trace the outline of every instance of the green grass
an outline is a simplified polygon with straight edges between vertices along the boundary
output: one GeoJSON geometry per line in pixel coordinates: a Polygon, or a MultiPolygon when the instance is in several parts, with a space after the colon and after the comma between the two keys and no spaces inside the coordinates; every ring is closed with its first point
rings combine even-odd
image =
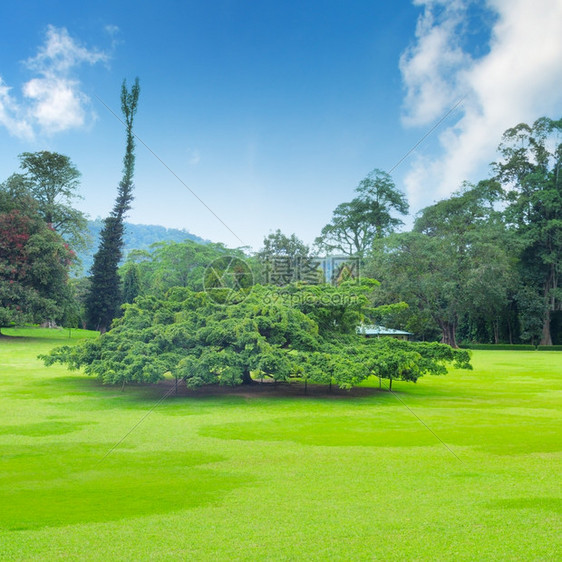
{"type": "MultiPolygon", "coordinates": [[[[561,553],[562,352],[473,351],[474,371],[453,371],[444,377],[423,377],[418,384],[395,383],[396,397],[385,391],[359,398],[243,396],[170,397],[151,412],[162,392],[153,388],[127,388],[124,393],[58,366],[47,369],[35,357],[65,340],[58,331],[33,330],[0,340],[0,558],[10,560],[261,560],[394,560],[556,560],[561,553]]],[[[87,334],[72,331],[73,342],[87,334]]]]}

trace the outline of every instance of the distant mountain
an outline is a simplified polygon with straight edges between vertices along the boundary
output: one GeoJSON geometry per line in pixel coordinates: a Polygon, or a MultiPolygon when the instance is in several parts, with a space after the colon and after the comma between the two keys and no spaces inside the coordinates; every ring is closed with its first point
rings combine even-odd
{"type": "MultiPolygon", "coordinates": [[[[125,223],[124,250],[124,258],[132,249],[143,250],[147,250],[152,243],[167,241],[182,242],[186,240],[190,240],[204,244],[209,242],[185,230],[176,229],[155,225],[146,225],[125,223]]],[[[100,218],[93,221],[88,221],[88,228],[93,242],[87,251],[77,253],[82,263],[82,274],[87,275],[93,263],[93,255],[98,249],[100,233],[104,223],[100,218]]]]}

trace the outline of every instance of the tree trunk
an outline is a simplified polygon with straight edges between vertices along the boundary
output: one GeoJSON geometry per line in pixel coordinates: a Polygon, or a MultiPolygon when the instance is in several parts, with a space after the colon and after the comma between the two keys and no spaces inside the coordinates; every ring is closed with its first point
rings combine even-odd
{"type": "Polygon", "coordinates": [[[454,348],[458,348],[456,341],[456,328],[453,323],[442,321],[440,324],[442,331],[442,338],[441,342],[449,345],[454,348]]]}
{"type": "Polygon", "coordinates": [[[244,371],[243,373],[242,380],[242,384],[252,384],[255,382],[254,381],[251,376],[249,371],[244,371]]]}
{"type": "Polygon", "coordinates": [[[554,296],[552,290],[556,288],[557,284],[557,280],[555,272],[554,265],[552,264],[548,278],[544,285],[544,295],[546,308],[545,309],[545,314],[543,318],[543,325],[542,334],[540,342],[540,345],[551,346],[552,344],[552,340],[550,328],[551,318],[551,311],[554,307],[554,296]]]}
{"type": "Polygon", "coordinates": [[[499,320],[497,319],[493,322],[494,342],[496,344],[500,343],[499,342],[499,320]]]}
{"type": "Polygon", "coordinates": [[[540,341],[540,345],[549,346],[553,345],[551,336],[550,327],[551,316],[550,313],[550,308],[548,307],[545,312],[545,314],[543,323],[542,336],[540,341]]]}

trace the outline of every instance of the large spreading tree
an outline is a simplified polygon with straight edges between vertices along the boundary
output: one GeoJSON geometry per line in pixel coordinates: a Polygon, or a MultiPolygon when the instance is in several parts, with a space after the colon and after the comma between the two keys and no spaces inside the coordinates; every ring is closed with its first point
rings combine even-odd
{"type": "Polygon", "coordinates": [[[95,340],[82,343],[78,346],[57,348],[43,358],[48,365],[59,361],[72,369],[84,367],[85,372],[109,384],[147,383],[159,381],[168,373],[185,380],[188,387],[194,388],[206,384],[237,385],[268,377],[276,381],[302,380],[309,382],[338,385],[342,388],[350,388],[371,376],[388,379],[415,381],[424,374],[445,374],[447,364],[469,368],[469,353],[442,344],[413,343],[387,339],[367,340],[356,334],[356,328],[370,304],[366,294],[373,286],[367,283],[360,286],[352,284],[336,288],[328,286],[293,286],[282,288],[256,286],[248,297],[228,306],[217,305],[206,293],[196,293],[185,288],[173,288],[164,299],[140,296],[132,305],[125,305],[125,316],[115,321],[112,329],[95,340]]]}
{"type": "Polygon", "coordinates": [[[109,327],[113,319],[118,315],[123,301],[121,287],[121,282],[118,269],[122,256],[124,241],[124,218],[131,205],[133,198],[133,179],[135,162],[133,124],[136,112],[140,90],[138,78],[129,91],[124,80],[121,91],[121,108],[126,128],[126,148],[123,164],[123,177],[119,184],[117,197],[111,215],[105,219],[104,224],[100,237],[100,244],[91,269],[91,284],[86,303],[87,324],[90,328],[105,332],[109,327]]]}

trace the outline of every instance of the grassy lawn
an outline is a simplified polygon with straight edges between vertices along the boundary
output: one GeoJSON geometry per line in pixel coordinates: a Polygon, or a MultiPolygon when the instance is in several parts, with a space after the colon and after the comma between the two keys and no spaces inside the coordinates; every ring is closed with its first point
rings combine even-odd
{"type": "Polygon", "coordinates": [[[0,339],[0,560],[171,560],[184,559],[207,560],[370,560],[374,559],[535,560],[559,559],[561,550],[562,352],[530,352],[474,351],[474,371],[453,371],[445,377],[423,377],[418,384],[395,383],[396,396],[383,391],[360,397],[229,395],[194,397],[170,397],[150,412],[163,392],[154,388],[103,388],[96,381],[58,366],[47,369],[35,357],[55,346],[88,335],[82,332],[54,331],[30,330],[19,332],[3,330],[12,337],[0,339]]]}

